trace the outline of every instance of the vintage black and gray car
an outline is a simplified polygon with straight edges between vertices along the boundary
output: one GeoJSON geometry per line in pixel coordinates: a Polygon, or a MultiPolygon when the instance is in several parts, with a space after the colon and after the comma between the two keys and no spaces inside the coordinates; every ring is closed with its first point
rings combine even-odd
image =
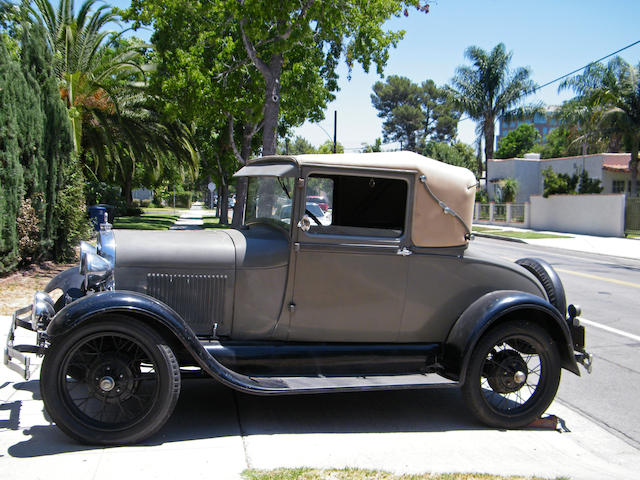
{"type": "Polygon", "coordinates": [[[32,353],[43,356],[39,383],[45,408],[60,429],[83,443],[120,444],[140,441],[160,429],[173,411],[180,391],[182,377],[199,372],[239,391],[260,395],[294,394],[457,386],[470,409],[482,423],[503,429],[527,426],[545,411],[556,395],[562,368],[579,375],[578,363],[590,370],[592,357],[585,351],[585,332],[578,320],[579,308],[566,303],[562,282],[551,266],[541,259],[525,258],[512,263],[484,256],[469,244],[477,180],[470,171],[407,152],[341,155],[274,156],[255,159],[239,170],[235,177],[249,177],[243,228],[202,231],[116,231],[103,224],[95,247],[83,243],[80,265],[59,275],[26,307],[14,313],[5,354],[5,364],[28,377],[32,353]],[[327,200],[327,216],[322,222],[309,208],[309,197],[327,200]],[[18,344],[16,337],[23,327],[37,333],[31,344],[18,344]],[[55,303],[51,293],[63,291],[55,303]]]}

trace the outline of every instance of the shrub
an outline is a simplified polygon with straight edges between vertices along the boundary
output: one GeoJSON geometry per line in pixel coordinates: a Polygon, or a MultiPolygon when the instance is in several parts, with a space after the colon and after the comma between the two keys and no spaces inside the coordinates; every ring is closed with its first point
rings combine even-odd
{"type": "Polygon", "coordinates": [[[80,241],[90,237],[92,228],[86,213],[85,195],[84,188],[85,182],[77,158],[73,160],[63,167],[62,178],[63,188],[59,191],[54,212],[57,223],[54,257],[59,261],[71,261],[75,259],[75,248],[80,241]]]}
{"type": "Polygon", "coordinates": [[[18,251],[21,258],[21,263],[29,263],[35,259],[39,252],[40,246],[40,221],[32,204],[31,199],[27,198],[22,201],[17,219],[18,247],[18,251]]]}
{"type": "Polygon", "coordinates": [[[150,207],[151,205],[151,200],[149,199],[144,199],[146,200],[141,200],[140,203],[141,207],[146,208],[150,207]]]}

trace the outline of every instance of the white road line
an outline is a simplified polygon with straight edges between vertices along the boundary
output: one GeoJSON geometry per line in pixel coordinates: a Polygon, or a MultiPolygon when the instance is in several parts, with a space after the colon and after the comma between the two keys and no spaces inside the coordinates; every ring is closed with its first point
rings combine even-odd
{"type": "Polygon", "coordinates": [[[635,335],[615,328],[611,327],[586,319],[582,317],[579,317],[579,321],[583,324],[597,328],[628,338],[637,342],[640,342],[640,336],[635,335]]]}

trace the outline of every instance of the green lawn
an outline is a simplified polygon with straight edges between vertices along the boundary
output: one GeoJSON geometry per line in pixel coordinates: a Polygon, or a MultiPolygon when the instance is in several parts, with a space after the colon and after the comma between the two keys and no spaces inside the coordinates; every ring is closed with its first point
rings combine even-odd
{"type": "Polygon", "coordinates": [[[146,213],[140,216],[128,216],[115,218],[113,228],[118,229],[153,230],[168,230],[180,216],[179,214],[170,214],[146,213]]]}
{"type": "Polygon", "coordinates": [[[492,235],[502,236],[511,238],[528,239],[540,239],[563,238],[574,238],[567,235],[557,235],[538,232],[522,231],[514,231],[485,227],[478,227],[474,226],[472,230],[473,232],[482,233],[488,233],[492,235]]]}
{"type": "Polygon", "coordinates": [[[221,225],[219,222],[220,219],[216,217],[203,217],[203,227],[205,230],[208,229],[212,229],[229,228],[229,226],[227,225],[221,225]]]}
{"type": "MultiPolygon", "coordinates": [[[[245,470],[242,475],[246,480],[543,480],[539,477],[501,476],[482,474],[455,473],[441,474],[409,474],[395,475],[387,472],[359,469],[318,469],[304,468],[288,469],[283,468],[269,471],[257,470],[245,470]]],[[[557,477],[558,480],[565,477],[557,477]]]]}

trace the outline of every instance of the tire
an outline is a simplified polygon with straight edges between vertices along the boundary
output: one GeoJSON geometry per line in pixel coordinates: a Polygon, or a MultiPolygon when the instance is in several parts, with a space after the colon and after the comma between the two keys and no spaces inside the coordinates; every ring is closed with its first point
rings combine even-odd
{"type": "Polygon", "coordinates": [[[543,287],[551,304],[556,307],[563,317],[566,316],[567,307],[564,289],[560,280],[554,269],[548,263],[543,260],[535,258],[523,258],[516,261],[516,263],[524,268],[534,275],[539,280],[543,287]]]}
{"type": "Polygon", "coordinates": [[[105,445],[118,445],[138,442],[150,436],[162,427],[173,411],[180,392],[180,370],[176,358],[164,339],[155,330],[127,316],[110,316],[77,327],[62,338],[55,339],[45,355],[42,366],[40,386],[45,408],[56,425],[69,436],[83,443],[105,445]]]}
{"type": "Polygon", "coordinates": [[[557,348],[550,335],[537,324],[521,321],[511,321],[491,329],[483,335],[472,352],[462,387],[462,392],[465,402],[477,419],[488,426],[508,429],[524,427],[540,417],[554,399],[559,384],[561,372],[560,360],[557,348]]]}

